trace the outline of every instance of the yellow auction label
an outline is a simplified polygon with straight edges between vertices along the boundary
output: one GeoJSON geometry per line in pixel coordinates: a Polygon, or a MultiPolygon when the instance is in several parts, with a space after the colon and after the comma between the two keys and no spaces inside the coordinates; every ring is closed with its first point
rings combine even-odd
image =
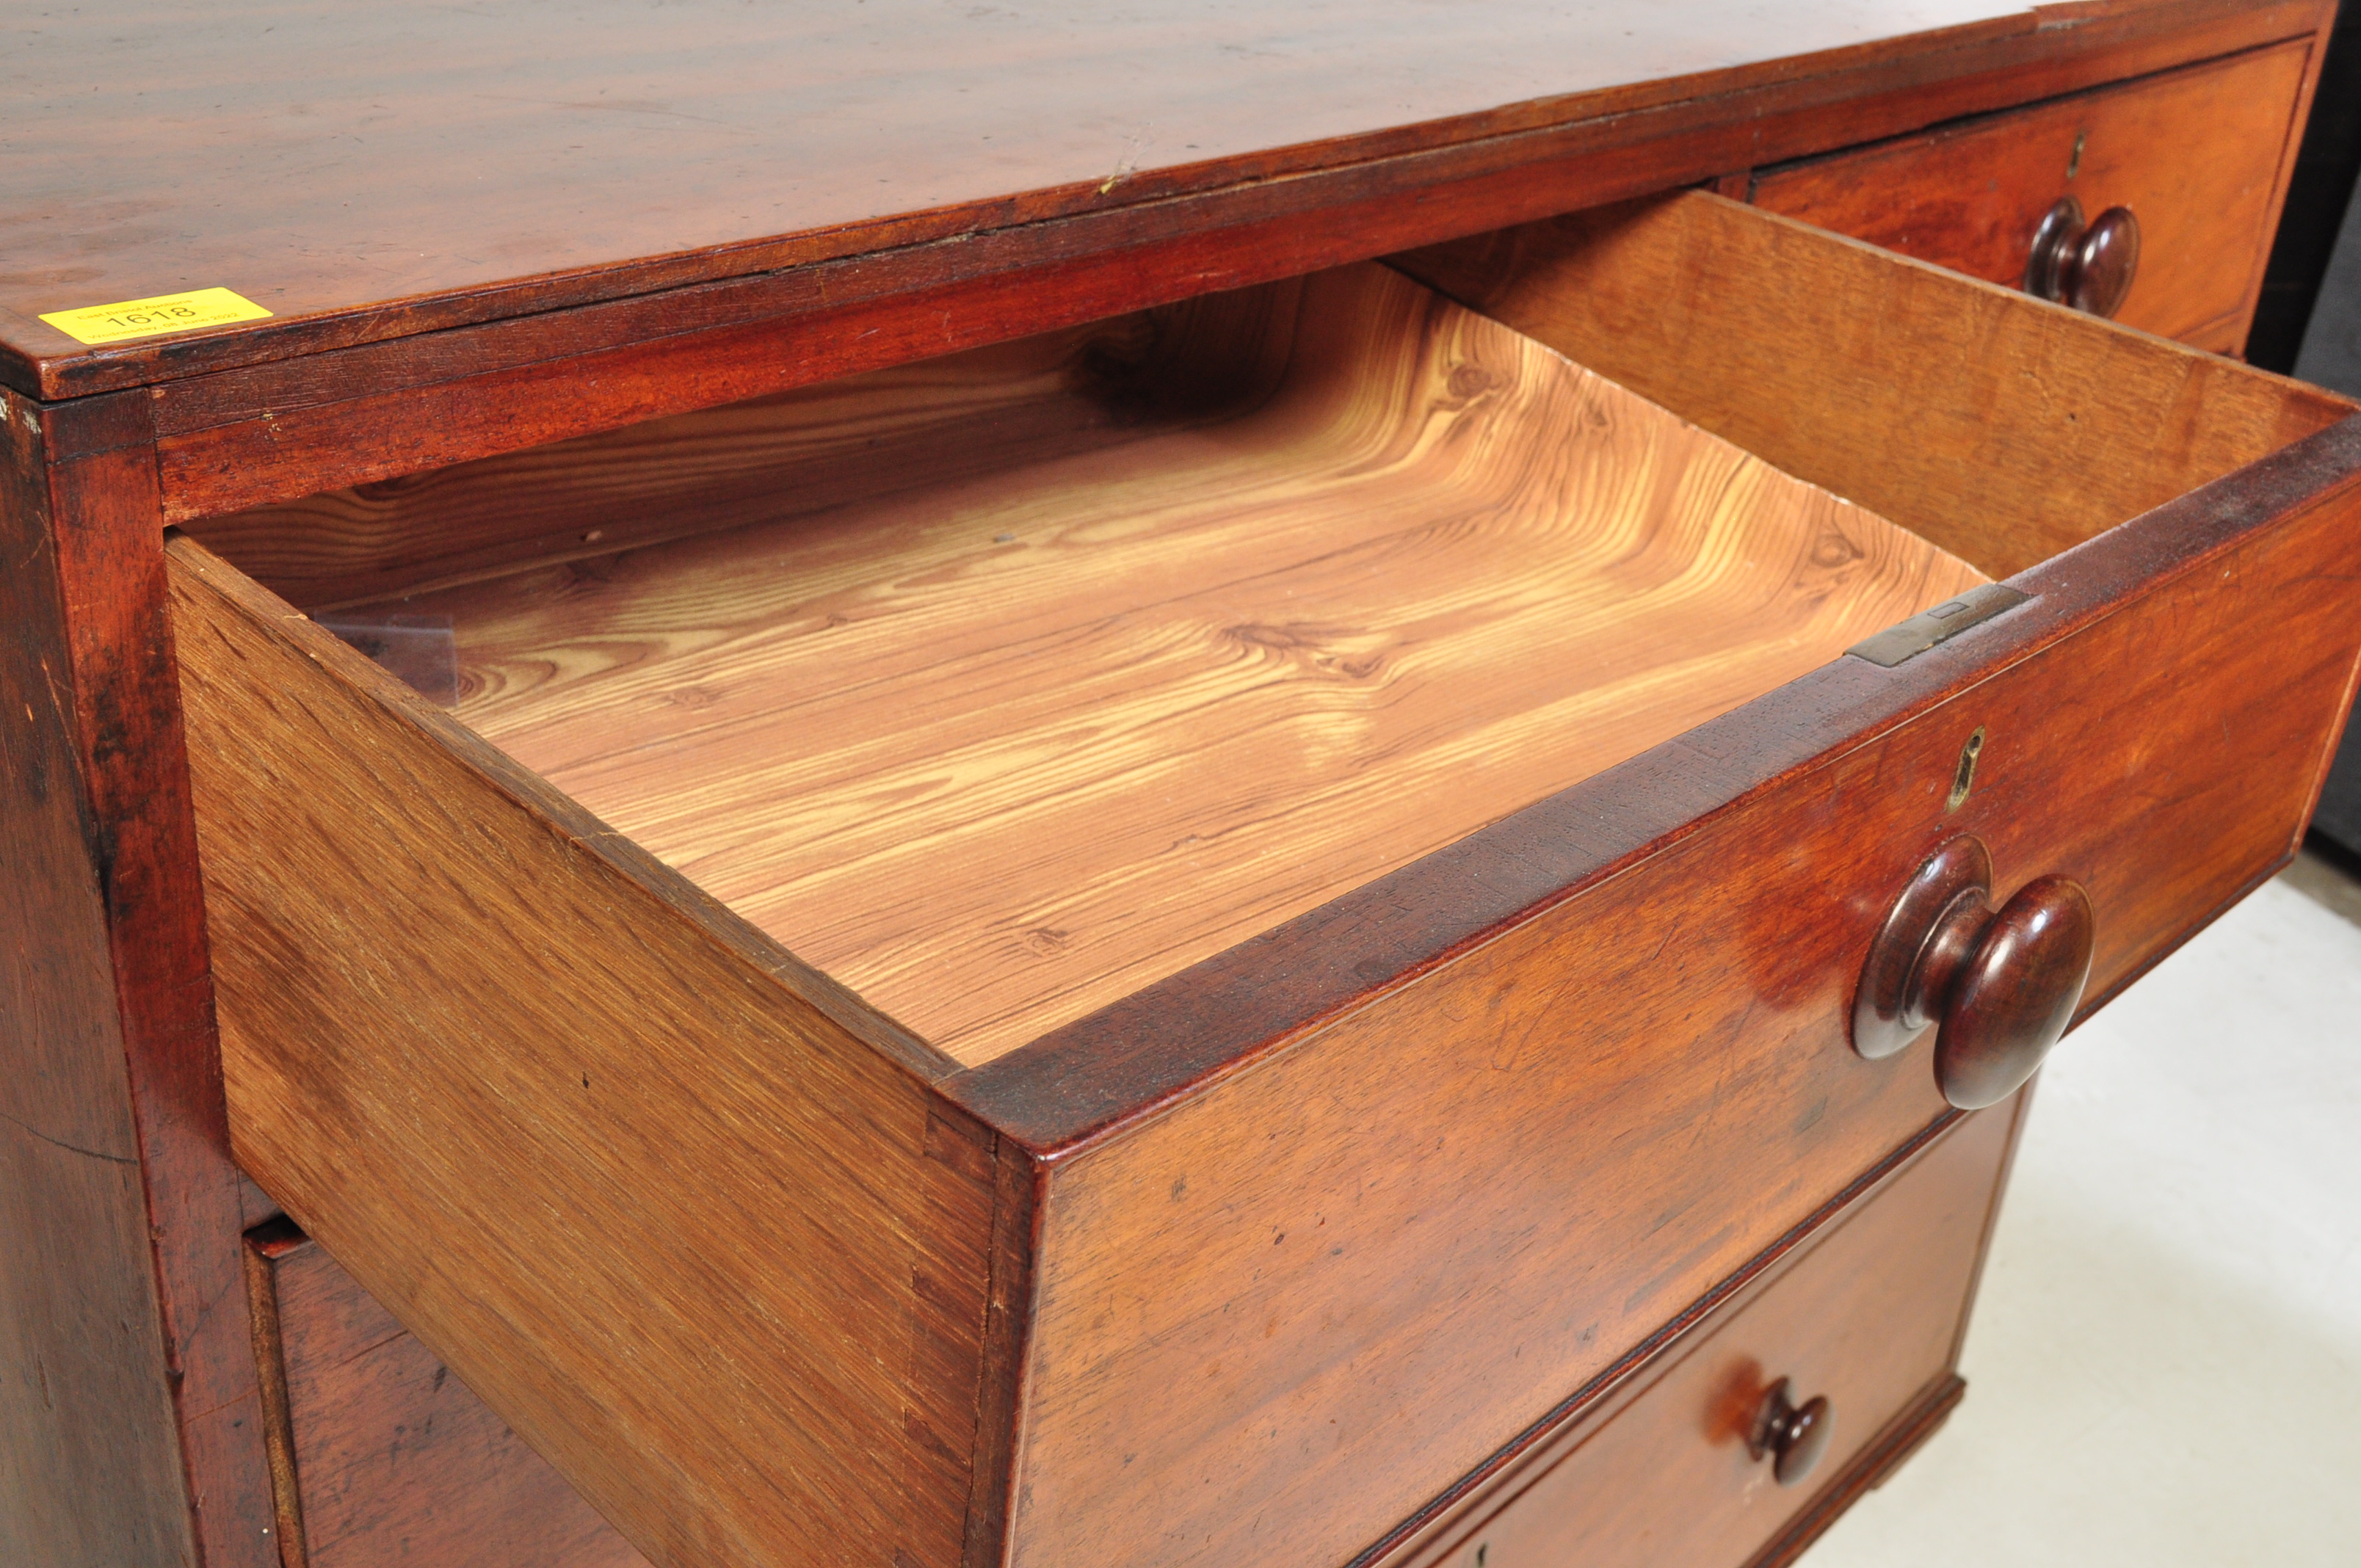
{"type": "Polygon", "coordinates": [[[149,335],[175,333],[271,317],[271,312],[226,289],[219,287],[41,314],[39,318],[84,345],[98,345],[149,335]]]}

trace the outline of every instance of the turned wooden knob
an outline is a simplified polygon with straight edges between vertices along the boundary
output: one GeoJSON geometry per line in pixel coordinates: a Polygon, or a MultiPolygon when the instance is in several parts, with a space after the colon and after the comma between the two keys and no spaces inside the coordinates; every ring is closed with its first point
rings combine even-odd
{"type": "Polygon", "coordinates": [[[2066,281],[2065,302],[2077,309],[2103,317],[2114,317],[2127,295],[2136,270],[2140,251],[2140,230],[2132,210],[2118,206],[2102,213],[2082,234],[2075,246],[2066,281]]]}
{"type": "Polygon", "coordinates": [[[2095,920],[2087,893],[2070,878],[2046,875],[2024,886],[1996,913],[1989,905],[1992,880],[1990,856],[1979,839],[1963,835],[1946,844],[1924,863],[1892,908],[1871,948],[1853,1012],[1852,1038],[1858,1054],[1874,1060],[1902,1050],[1932,1025],[1938,1026],[1935,1061],[1938,1082],[1951,1105],[1976,1110],[2007,1097],[2030,1077],[2070,1024],[2090,973],[2095,920]]]}
{"type": "Polygon", "coordinates": [[[1790,1380],[1782,1377],[1765,1393],[1749,1443],[1750,1453],[1756,1459],[1771,1456],[1774,1480],[1783,1486],[1795,1484],[1812,1473],[1828,1446],[1833,1429],[1833,1410],[1826,1398],[1816,1396],[1799,1406],[1792,1402],[1790,1380]]]}
{"type": "Polygon", "coordinates": [[[2057,202],[2038,224],[2029,252],[2025,279],[2026,291],[2097,315],[2112,317],[2121,306],[2134,280],[2140,255],[2140,232],[2136,215],[2126,207],[2109,208],[2086,225],[2079,203],[2070,195],[2057,202]]]}

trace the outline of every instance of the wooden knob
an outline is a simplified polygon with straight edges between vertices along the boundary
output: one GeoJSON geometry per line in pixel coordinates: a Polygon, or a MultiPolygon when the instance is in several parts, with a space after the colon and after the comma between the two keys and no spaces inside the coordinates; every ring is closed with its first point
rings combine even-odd
{"type": "Polygon", "coordinates": [[[2129,209],[2118,205],[2101,214],[2075,242],[2065,277],[2064,301],[2077,309],[2103,317],[2114,317],[2130,290],[2139,259],[2140,235],[2136,218],[2129,209]]]}
{"type": "Polygon", "coordinates": [[[1879,1059],[1905,1048],[1931,1024],[1939,1025],[1934,1059],[1938,1081],[1948,1102],[1962,1109],[1981,1109],[2012,1094],[2035,1071],[2070,1022],[2088,978],[2093,949],[2095,917],[2085,890],[2069,878],[2047,875],[2024,886],[1996,913],[1990,908],[1991,861],[1982,843],[1963,835],[1939,848],[1913,876],[1873,940],[1856,998],[1852,1022],[1853,1047],[1865,1058],[1879,1059]]]}
{"type": "Polygon", "coordinates": [[[2140,254],[2140,230],[2135,214],[2126,207],[2111,207],[2086,226],[2079,203],[2069,195],[2054,204],[2038,223],[2029,252],[2024,287],[2028,293],[2109,318],[2121,307],[2134,280],[2140,254]]]}
{"type": "Polygon", "coordinates": [[[1772,1457],[1773,1478],[1781,1486],[1795,1485],[1812,1473],[1828,1446],[1833,1429],[1833,1410],[1826,1398],[1816,1396],[1798,1406],[1792,1402],[1790,1380],[1781,1377],[1765,1394],[1749,1443],[1750,1453],[1755,1458],[1772,1457]]]}
{"type": "Polygon", "coordinates": [[[2039,298],[2062,302],[2066,300],[2066,276],[2075,247],[2079,244],[2085,227],[2083,213],[2077,199],[2068,196],[2060,198],[2043,216],[2037,227],[2030,247],[2024,283],[2024,291],[2039,298]]]}

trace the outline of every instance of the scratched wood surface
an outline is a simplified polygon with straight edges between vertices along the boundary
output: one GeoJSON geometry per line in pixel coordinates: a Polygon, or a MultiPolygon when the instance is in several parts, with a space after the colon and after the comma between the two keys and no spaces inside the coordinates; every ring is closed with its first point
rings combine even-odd
{"type": "Polygon", "coordinates": [[[0,341],[27,356],[73,355],[78,345],[38,319],[40,313],[216,285],[243,292],[284,319],[567,277],[590,298],[961,234],[1504,133],[1787,74],[1764,66],[1817,50],[1872,49],[1894,35],[1997,19],[2029,33],[2025,0],[1917,0],[1898,10],[1822,4],[1773,16],[1727,0],[1646,23],[1527,0],[1461,7],[1446,27],[1418,0],[1246,6],[1158,0],[1082,22],[1029,7],[891,0],[759,9],[712,0],[659,7],[593,0],[555,18],[522,0],[412,16],[350,1],[253,0],[210,14],[155,4],[49,13],[11,28],[6,52],[13,114],[0,204],[12,217],[12,264],[0,280],[0,341]]]}
{"type": "MultiPolygon", "coordinates": [[[[1982,579],[1960,562],[1384,269],[1367,266],[1205,306],[1192,324],[1232,335],[1246,382],[1270,388],[1232,418],[1165,429],[1151,418],[1125,444],[767,524],[410,598],[401,609],[453,616],[466,668],[461,719],[820,969],[962,1061],[986,1060],[1778,685],[1872,632],[1982,579]]],[[[838,404],[840,419],[891,422],[857,384],[838,404]]],[[[988,416],[936,439],[996,442],[988,416]]]]}

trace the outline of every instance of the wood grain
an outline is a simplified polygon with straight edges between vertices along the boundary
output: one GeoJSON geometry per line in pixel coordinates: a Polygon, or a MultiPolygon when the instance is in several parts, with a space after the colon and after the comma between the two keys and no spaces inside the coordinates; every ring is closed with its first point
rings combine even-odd
{"type": "MultiPolygon", "coordinates": [[[[1989,1138],[1992,1129],[1966,1132],[1957,1115],[1939,1123],[1828,1204],[1777,1250],[1751,1266],[1573,1397],[1354,1559],[1350,1568],[1441,1568],[1463,1552],[1486,1522],[1643,1398],[1664,1374],[1788,1277],[1832,1233],[1884,1199],[1927,1158],[1930,1146],[1960,1137],[1989,1138]]],[[[1880,1479],[1910,1451],[1903,1434],[1915,1431],[1921,1440],[1957,1402],[1962,1384],[1941,1379],[1877,1431],[1850,1434],[1851,1461],[1830,1466],[1792,1497],[1809,1499],[1776,1537],[1789,1542],[1813,1540],[1866,1488],[1864,1473],[1880,1479]]],[[[2033,1096],[2030,1086],[1995,1113],[2007,1124],[1997,1163],[1982,1174],[1992,1200],[1987,1205],[1945,1365],[1956,1366],[1971,1312],[1975,1289],[2033,1096]]],[[[1861,1270],[1875,1275],[1874,1262],[1861,1270]]]]}
{"type": "Polygon", "coordinates": [[[2094,331],[2074,313],[1993,285],[1979,285],[1699,192],[1602,210],[1396,258],[1411,273],[1795,474],[1889,518],[1999,578],[2015,574],[2345,416],[2353,405],[2334,395],[2129,333],[2094,331]]]}
{"type": "MultiPolygon", "coordinates": [[[[5,290],[6,371],[47,396],[99,389],[112,369],[144,381],[165,367],[245,362],[667,287],[1184,200],[1202,208],[1189,226],[1219,227],[1236,196],[1345,170],[1330,201],[1398,160],[1466,149],[1541,162],[1511,143],[1574,125],[1620,122],[1619,138],[1662,138],[1667,119],[1777,137],[1780,110],[1883,94],[1901,130],[1976,108],[2041,95],[2044,76],[2108,80],[2159,49],[2181,60],[2319,27],[2320,5],[2151,4],[2058,12],[1973,0],[1938,14],[1968,24],[1898,43],[1844,6],[1765,16],[1736,7],[1638,27],[1518,0],[1465,11],[1447,30],[1409,0],[1362,8],[1349,22],[1312,5],[1245,16],[1181,0],[1075,28],[1008,9],[949,17],[904,0],[853,11],[714,24],[601,7],[554,35],[528,9],[482,7],[428,29],[396,24],[357,4],[172,19],[175,66],[164,72],[131,41],[155,24],[133,11],[106,26],[58,18],[17,40],[21,71],[54,89],[27,101],[9,196],[27,230],[5,290]],[[204,283],[241,288],[279,316],[203,340],[85,350],[35,319],[42,313],[204,283]],[[195,138],[212,152],[170,181],[145,175],[195,138]],[[280,70],[247,64],[258,23],[280,70]],[[617,91],[615,60],[635,60],[631,87],[617,91]]],[[[1705,174],[1891,133],[1865,129],[1753,159],[1721,157],[1705,174]]]]}
{"type": "MultiPolygon", "coordinates": [[[[463,721],[816,966],[962,1062],[983,1061],[1305,910],[1822,663],[1853,641],[1982,579],[1878,518],[1839,504],[1505,330],[1367,267],[1195,310],[1172,332],[1228,337],[1248,386],[1285,371],[1246,415],[1174,431],[1149,420],[1119,446],[800,517],[797,488],[780,496],[778,523],[402,600],[403,609],[452,615],[461,641],[463,721]]],[[[856,383],[838,399],[838,440],[899,420],[891,399],[856,383]]],[[[999,422],[992,403],[938,443],[997,443],[999,422]]]]}
{"type": "Polygon", "coordinates": [[[188,523],[182,531],[301,608],[313,612],[502,575],[522,566],[612,555],[638,545],[876,501],[900,492],[949,488],[1137,439],[1148,428],[1172,430],[1238,414],[1268,398],[1284,364],[1287,337],[1263,330],[1260,362],[1235,346],[1257,323],[1254,302],[1211,299],[1188,308],[1131,315],[610,432],[188,523]]]}
{"type": "MultiPolygon", "coordinates": [[[[6,863],[47,880],[10,929],[12,1017],[41,1025],[6,1039],[23,1211],[6,1224],[39,1266],[10,1272],[7,1376],[44,1397],[11,1406],[0,1545],[31,1561],[182,1562],[176,1538],[213,1563],[262,1562],[271,1552],[252,1360],[237,1312],[236,1227],[247,1207],[225,1157],[178,762],[155,514],[187,516],[612,425],[1363,255],[1833,147],[2324,27],[2323,6],[2176,1],[2076,10],[1731,71],[1657,76],[1481,118],[1254,152],[1178,175],[1157,168],[1103,190],[1093,170],[1045,206],[1003,181],[988,202],[910,211],[752,242],[668,252],[671,235],[624,265],[517,272],[508,282],[420,297],[382,292],[406,257],[388,250],[362,258],[369,303],[283,313],[262,329],[54,356],[29,321],[0,312],[0,338],[33,334],[36,354],[0,353],[0,377],[78,402],[50,409],[9,402],[10,430],[38,430],[49,471],[8,495],[9,626],[30,729],[8,733],[6,863]],[[49,1141],[97,1133],[73,1147],[145,1160],[137,1190],[106,1182],[49,1141]],[[87,395],[193,375],[154,400],[87,395]],[[60,1405],[49,1398],[61,1368],[91,1399],[60,1405]],[[85,925],[89,895],[101,901],[103,961],[85,925]],[[86,767],[71,813],[54,781],[86,767]],[[158,1379],[179,1408],[155,1421],[158,1379]]],[[[167,243],[176,267],[217,241],[269,246],[286,231],[241,221],[142,230],[135,203],[89,207],[103,184],[13,162],[0,179],[15,216],[54,214],[115,259],[167,243]]],[[[1027,1091],[1037,1127],[1135,1113],[1142,1085],[1187,1080],[1228,1036],[1199,1018],[1155,1072],[1135,1075],[1107,1048],[1076,1113],[1027,1091]]],[[[946,1067],[807,974],[795,980],[825,1013],[922,1073],[946,1067]]],[[[484,239],[482,216],[445,192],[379,234],[484,239]]],[[[82,285],[87,257],[29,245],[5,286],[82,285]]],[[[409,77],[443,126],[478,114],[438,68],[409,77]]],[[[995,1272],[990,1321],[1011,1332],[1030,1297],[995,1272]]],[[[998,1270],[1030,1228],[1003,1202],[993,1218],[998,1270]]],[[[150,135],[168,116],[109,115],[106,136],[150,135]]],[[[84,112],[62,91],[40,109],[45,134],[84,112]]],[[[994,1503],[969,1508],[970,1546],[992,1537],[994,1503]]],[[[1005,1398],[1018,1354],[1005,1343],[988,1357],[1005,1398]]],[[[329,247],[298,259],[331,274],[359,253],[329,247]]],[[[294,183],[248,186],[295,213],[294,183]]],[[[1788,709],[1790,743],[1827,720],[1788,709]]],[[[614,182],[637,203],[660,176],[614,182]]],[[[1030,1188],[1004,1160],[1003,1198],[1030,1188]]],[[[394,184],[355,189],[366,211],[394,184]]],[[[1728,777],[1693,754],[1691,773],[1728,777]]]]}
{"type": "Polygon", "coordinates": [[[1767,209],[1994,282],[2021,285],[2036,225],[2056,200],[2074,195],[2088,219],[2116,204],[2131,207],[2141,227],[2141,257],[2134,285],[2115,319],[2132,326],[2223,350],[2240,345],[2269,240],[2280,164],[2301,123],[2295,115],[2315,46],[2306,40],[1760,175],[1752,200],[1767,209]]]}
{"type": "Polygon", "coordinates": [[[2361,435],[2351,422],[2017,579],[2036,599],[1891,670],[1846,659],[1284,929],[957,1080],[961,1100],[1049,1154],[1016,1528],[1018,1563],[1084,1558],[1179,1563],[1346,1557],[1418,1508],[1439,1475],[1472,1471],[1712,1282],[1727,1277],[1938,1106],[1925,1043],[1878,1065],[1852,1054],[1845,1027],[1861,957],[1891,896],[1932,846],[1962,829],[1987,839],[2004,893],[2045,872],[2082,879],[2100,914],[2088,1013],[2290,855],[2352,686],[2357,641],[2336,569],[2361,521],[2361,435]],[[1943,809],[1962,741],[1987,730],[1978,786],[1954,813],[1943,809]]]}
{"type": "Polygon", "coordinates": [[[89,1567],[180,1568],[195,1551],[173,1413],[131,1090],[126,1074],[99,858],[91,840],[64,645],[68,632],[53,531],[51,477],[37,423],[17,418],[22,403],[8,399],[0,452],[0,704],[8,725],[0,760],[0,1560],[89,1567]]]}
{"type": "Polygon", "coordinates": [[[214,1568],[257,1568],[276,1556],[255,1368],[238,1312],[242,1279],[233,1238],[240,1212],[211,1038],[211,999],[163,589],[159,501],[147,399],[110,397],[50,410],[0,393],[0,545],[8,602],[0,608],[0,882],[11,889],[0,924],[0,1138],[6,1150],[7,1260],[0,1292],[0,1559],[71,1564],[185,1564],[201,1552],[214,1568]]]}
{"type": "Polygon", "coordinates": [[[1956,1124],[1878,1192],[1856,1203],[1759,1288],[1727,1307],[1682,1347],[1650,1365],[1630,1401],[1520,1478],[1493,1511],[1434,1551],[1389,1563],[1389,1568],[1532,1568],[1572,1562],[1604,1568],[1671,1563],[1737,1564],[1843,1482],[1854,1461],[1925,1393],[1949,1381],[1956,1338],[2016,1115],[2011,1103],[1956,1124]],[[1774,1485],[1767,1461],[1750,1457],[1746,1436],[1770,1383],[1788,1377],[1795,1398],[1828,1397],[1836,1418],[1829,1446],[1816,1474],[1793,1489],[1774,1485]]]}
{"type": "Polygon", "coordinates": [[[994,1209],[994,1138],[928,1091],[947,1064],[906,1039],[280,602],[183,540],[169,550],[232,1124],[239,1161],[387,1307],[658,1564],[957,1560],[968,1508],[994,1209]]]}
{"type": "Polygon", "coordinates": [[[250,1255],[261,1264],[283,1370],[292,1474],[300,1475],[306,1562],[293,1568],[626,1568],[647,1564],[576,1492],[317,1245],[293,1228],[281,1226],[250,1239],[250,1255]]]}
{"type": "MultiPolygon", "coordinates": [[[[487,302],[409,302],[281,327],[261,364],[262,343],[235,333],[128,346],[57,367],[56,385],[96,388],[237,364],[156,389],[160,473],[169,517],[184,521],[769,393],[1211,291],[1284,279],[1336,264],[1694,182],[1728,170],[1828,149],[2323,27],[2327,12],[2314,0],[2229,10],[2210,0],[2160,0],[2053,18],[2035,29],[1890,44],[1801,74],[1784,70],[1695,102],[1594,118],[1175,197],[856,255],[835,256],[843,233],[802,237],[787,248],[804,259],[775,270],[559,310],[577,284],[603,288],[609,279],[540,279],[497,303],[539,313],[458,327],[487,302]]],[[[712,258],[678,258],[692,276],[712,258]]]]}

